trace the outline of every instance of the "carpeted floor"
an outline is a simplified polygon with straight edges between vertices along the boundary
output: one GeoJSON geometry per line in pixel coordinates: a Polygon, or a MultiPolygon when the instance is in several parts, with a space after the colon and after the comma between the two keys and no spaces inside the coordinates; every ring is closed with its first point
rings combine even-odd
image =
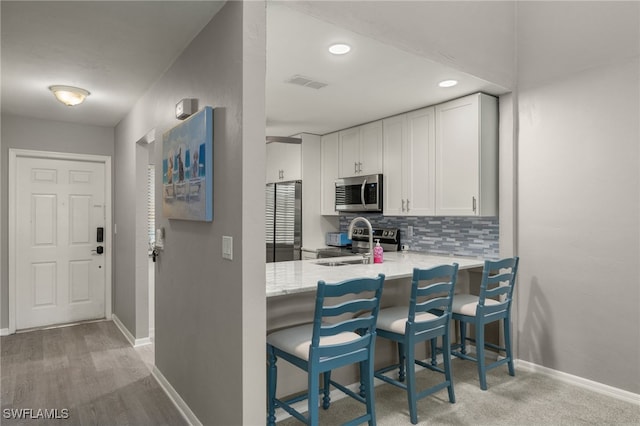
{"type": "MultiPolygon", "coordinates": [[[[421,425],[589,425],[640,425],[640,406],[596,393],[579,387],[561,382],[545,375],[517,370],[515,378],[508,375],[506,366],[488,372],[488,391],[480,390],[475,363],[456,359],[453,363],[455,383],[456,404],[449,403],[446,389],[418,401],[418,420],[421,425]]],[[[377,425],[382,426],[410,425],[406,394],[403,390],[387,384],[376,386],[376,407],[377,425]]],[[[320,410],[320,425],[336,425],[341,424],[364,412],[364,406],[350,398],[344,398],[333,403],[328,410],[320,410]]],[[[425,389],[435,373],[425,370],[418,373],[418,385],[425,389]]],[[[300,425],[296,419],[288,418],[278,423],[278,426],[300,425]]]]}

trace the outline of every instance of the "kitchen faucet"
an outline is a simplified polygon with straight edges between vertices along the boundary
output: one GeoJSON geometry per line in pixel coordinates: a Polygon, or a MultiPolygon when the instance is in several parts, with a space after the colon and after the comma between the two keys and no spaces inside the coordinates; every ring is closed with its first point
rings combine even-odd
{"type": "Polygon", "coordinates": [[[369,253],[366,254],[364,258],[364,263],[372,263],[373,257],[373,248],[374,250],[373,241],[373,231],[372,226],[368,219],[361,217],[355,217],[350,223],[348,229],[348,238],[352,240],[354,224],[360,221],[365,223],[368,229],[369,243],[369,253]]]}

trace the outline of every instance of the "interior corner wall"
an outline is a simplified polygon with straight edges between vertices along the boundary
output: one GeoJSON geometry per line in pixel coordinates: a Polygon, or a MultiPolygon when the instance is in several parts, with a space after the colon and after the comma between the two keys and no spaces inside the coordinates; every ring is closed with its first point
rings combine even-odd
{"type": "MultiPolygon", "coordinates": [[[[245,14],[247,8],[264,8],[264,2],[231,2],[226,3],[116,128],[116,221],[119,227],[116,237],[116,259],[117,263],[115,311],[128,328],[136,321],[133,305],[135,272],[134,257],[135,216],[130,212],[137,195],[133,182],[136,176],[135,158],[136,142],[151,129],[156,129],[158,146],[154,164],[162,165],[162,134],[181,122],[174,115],[175,103],[184,98],[197,98],[199,110],[205,106],[214,107],[213,174],[213,222],[203,222],[168,219],[162,213],[162,171],[156,172],[156,227],[165,229],[165,245],[155,266],[155,362],[158,369],[203,424],[249,424],[243,420],[244,400],[265,401],[265,386],[250,387],[251,377],[245,377],[244,363],[250,362],[264,371],[265,310],[263,245],[256,244],[255,250],[247,249],[243,229],[253,216],[264,218],[263,203],[249,206],[242,204],[246,186],[252,190],[245,196],[263,200],[264,180],[260,179],[251,186],[245,182],[254,171],[244,169],[246,164],[264,170],[264,152],[254,148],[264,146],[264,46],[255,56],[245,55],[246,43],[264,41],[264,13],[245,14]],[[222,235],[233,237],[233,261],[222,259],[222,235]],[[251,108],[243,103],[251,101],[255,91],[257,106],[251,108]],[[251,147],[247,136],[259,135],[251,147]],[[245,85],[248,79],[256,80],[251,87],[245,85]],[[255,307],[255,316],[249,312],[255,307]]],[[[259,236],[264,225],[262,219],[253,225],[259,236]]],[[[265,374],[258,374],[256,381],[263,384],[265,374]]]]}
{"type": "MultiPolygon", "coordinates": [[[[0,179],[1,184],[0,193],[2,194],[0,208],[1,225],[0,234],[4,236],[8,234],[8,157],[9,149],[20,149],[44,151],[98,155],[114,157],[114,129],[110,127],[84,125],[20,116],[2,114],[1,138],[2,142],[0,154],[1,159],[0,168],[1,172],[0,179]]],[[[2,304],[0,308],[0,329],[8,328],[9,321],[8,304],[8,239],[2,238],[0,272],[0,300],[2,304]]]]}
{"type": "MultiPolygon", "coordinates": [[[[264,199],[265,182],[262,177],[266,174],[265,113],[266,39],[266,4],[262,1],[243,2],[243,47],[242,52],[243,74],[242,89],[243,93],[242,110],[243,129],[242,142],[242,233],[245,237],[240,242],[239,248],[242,252],[242,361],[242,418],[235,424],[252,425],[264,424],[266,409],[266,382],[265,359],[266,337],[266,290],[265,265],[266,259],[264,233],[265,206],[264,199]]],[[[224,388],[226,383],[217,388],[224,388]]]]}
{"type": "Polygon", "coordinates": [[[635,393],[640,393],[640,308],[640,188],[639,173],[640,61],[636,58],[589,70],[519,91],[519,123],[518,252],[520,256],[518,310],[519,358],[540,365],[635,393]]]}

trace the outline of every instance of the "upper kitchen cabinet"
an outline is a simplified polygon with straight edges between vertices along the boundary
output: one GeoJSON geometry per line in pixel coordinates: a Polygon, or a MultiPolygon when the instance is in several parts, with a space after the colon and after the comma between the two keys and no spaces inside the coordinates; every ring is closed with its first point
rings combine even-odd
{"type": "Polygon", "coordinates": [[[339,133],[337,132],[322,136],[321,143],[321,214],[328,216],[339,215],[335,209],[335,180],[339,178],[339,169],[338,165],[339,151],[339,133]]]}
{"type": "Polygon", "coordinates": [[[479,93],[435,106],[436,126],[436,215],[459,216],[497,216],[498,156],[498,107],[497,98],[479,93]]]}
{"type": "Polygon", "coordinates": [[[302,179],[301,160],[301,143],[272,142],[267,143],[266,162],[266,179],[267,183],[281,182],[286,181],[298,180],[302,179]]]}
{"type": "Polygon", "coordinates": [[[384,140],[383,144],[384,160],[384,215],[434,216],[435,212],[435,113],[434,106],[422,109],[383,120],[384,140]]]}
{"type": "Polygon", "coordinates": [[[380,120],[371,123],[341,131],[339,133],[339,177],[346,177],[382,173],[382,121],[380,120]]]}

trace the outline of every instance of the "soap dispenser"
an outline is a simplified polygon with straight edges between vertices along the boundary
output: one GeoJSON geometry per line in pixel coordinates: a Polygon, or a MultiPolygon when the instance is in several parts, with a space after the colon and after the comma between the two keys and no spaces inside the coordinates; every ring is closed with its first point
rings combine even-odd
{"type": "Polygon", "coordinates": [[[374,263],[383,263],[383,247],[380,245],[379,240],[376,240],[376,244],[374,247],[373,253],[373,257],[374,263]]]}

